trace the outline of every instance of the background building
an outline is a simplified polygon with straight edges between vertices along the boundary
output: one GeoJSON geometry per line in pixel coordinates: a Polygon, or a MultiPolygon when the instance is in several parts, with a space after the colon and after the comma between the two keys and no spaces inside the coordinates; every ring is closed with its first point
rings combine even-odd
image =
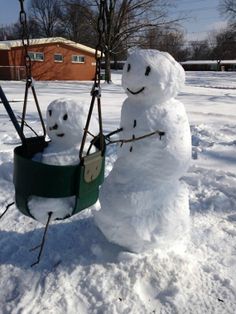
{"type": "MultiPolygon", "coordinates": [[[[93,80],[95,75],[96,66],[95,59],[95,50],[91,48],[60,37],[52,38],[31,39],[28,49],[28,53],[31,59],[32,69],[32,77],[37,80],[93,80]]],[[[24,57],[24,48],[21,40],[14,40],[10,41],[0,41],[0,80],[19,80],[25,78],[25,70],[24,66],[25,62],[24,57]]]]}
{"type": "Polygon", "coordinates": [[[236,71],[236,60],[218,60],[220,61],[214,60],[192,60],[190,61],[180,62],[183,67],[186,71],[236,71]]]}

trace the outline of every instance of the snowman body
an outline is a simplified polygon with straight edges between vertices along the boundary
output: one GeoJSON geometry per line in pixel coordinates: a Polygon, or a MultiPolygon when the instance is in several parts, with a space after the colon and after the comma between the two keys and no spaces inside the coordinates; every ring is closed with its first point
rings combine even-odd
{"type": "Polygon", "coordinates": [[[123,71],[122,84],[128,96],[122,106],[120,125],[123,129],[120,135],[120,139],[134,139],[159,130],[165,133],[161,138],[156,134],[141,140],[125,143],[118,149],[118,157],[111,172],[102,187],[100,195],[101,210],[95,214],[95,220],[98,226],[108,239],[110,241],[125,247],[134,252],[142,252],[151,248],[162,247],[168,247],[183,238],[187,232],[189,224],[189,216],[188,193],[186,186],[179,180],[188,168],[191,157],[191,142],[190,129],[186,113],[183,104],[174,98],[183,84],[185,76],[182,67],[168,54],[152,50],[140,50],[129,56],[123,71]]]}
{"type": "MultiPolygon", "coordinates": [[[[79,156],[80,146],[82,139],[87,116],[86,107],[82,104],[78,104],[71,99],[60,98],[50,103],[47,109],[47,121],[46,126],[48,135],[51,140],[42,153],[35,155],[33,159],[36,161],[51,165],[57,165],[62,166],[79,164],[80,160],[79,156]]],[[[47,198],[35,196],[31,196],[29,200],[28,205],[31,215],[37,220],[43,223],[47,222],[49,212],[52,212],[51,220],[63,219],[72,215],[75,204],[75,196],[60,198],[47,198]]],[[[95,136],[98,131],[97,121],[92,116],[90,124],[90,130],[95,136]]],[[[89,142],[85,146],[85,151],[89,144],[89,142]]]]}
{"type": "Polygon", "coordinates": [[[113,172],[117,168],[118,172],[113,179],[118,182],[128,183],[132,186],[134,183],[134,177],[136,177],[136,181],[141,188],[145,177],[146,184],[151,185],[173,180],[178,179],[185,173],[188,168],[191,151],[189,125],[186,113],[183,104],[172,98],[168,103],[160,104],[155,104],[149,107],[142,106],[142,102],[138,103],[133,103],[133,99],[127,98],[123,105],[121,115],[121,126],[123,130],[120,134],[120,139],[128,139],[137,138],[142,136],[159,130],[165,133],[161,138],[156,134],[146,138],[123,145],[118,149],[118,156],[113,172]],[[125,168],[128,168],[128,175],[120,172],[121,168],[125,171],[125,168]]]}

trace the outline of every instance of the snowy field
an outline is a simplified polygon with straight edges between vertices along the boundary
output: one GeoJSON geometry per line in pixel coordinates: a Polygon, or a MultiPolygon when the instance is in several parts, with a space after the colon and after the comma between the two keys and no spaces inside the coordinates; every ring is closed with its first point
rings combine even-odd
{"type": "MultiPolygon", "coordinates": [[[[184,179],[190,188],[191,236],[186,253],[169,252],[165,254],[158,249],[152,252],[136,255],[108,242],[93,223],[93,212],[99,205],[95,206],[68,220],[53,223],[49,229],[46,245],[40,264],[31,269],[30,265],[35,261],[37,253],[28,251],[40,242],[44,226],[22,215],[13,206],[0,222],[0,313],[46,314],[50,313],[63,314],[110,314],[193,313],[232,314],[236,313],[236,73],[194,72],[187,72],[186,86],[178,98],[185,105],[191,126],[192,136],[192,165],[184,179]]],[[[0,105],[0,207],[2,211],[14,198],[14,190],[12,182],[13,161],[12,156],[13,149],[19,142],[14,129],[2,105],[0,105]]],[[[71,97],[88,107],[90,100],[91,82],[37,82],[36,87],[43,114],[49,102],[59,97],[71,97]]],[[[113,85],[102,85],[102,100],[105,132],[109,132],[119,127],[120,109],[125,96],[120,84],[121,75],[117,72],[113,77],[113,85]]],[[[24,82],[0,82],[9,100],[14,101],[12,105],[16,113],[20,115],[24,90],[24,82]]],[[[39,121],[30,95],[28,119],[34,129],[39,130],[39,121]]],[[[116,157],[116,147],[109,146],[107,153],[107,175],[111,169],[116,157]]]]}

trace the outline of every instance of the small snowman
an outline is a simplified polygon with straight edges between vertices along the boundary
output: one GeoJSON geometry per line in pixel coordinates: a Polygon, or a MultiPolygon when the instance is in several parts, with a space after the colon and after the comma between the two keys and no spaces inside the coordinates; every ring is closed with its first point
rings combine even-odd
{"type": "Polygon", "coordinates": [[[120,134],[120,139],[134,141],[125,143],[118,149],[118,157],[113,168],[102,187],[100,194],[101,210],[95,213],[95,222],[99,228],[109,240],[134,252],[141,252],[154,248],[170,248],[182,242],[187,235],[189,226],[189,212],[188,191],[185,185],[180,179],[188,169],[191,158],[191,139],[189,123],[183,104],[174,98],[185,83],[185,73],[182,67],[168,53],[155,50],[137,50],[128,57],[123,70],[122,85],[127,95],[122,107],[120,126],[123,130],[120,134]],[[144,137],[143,136],[159,131],[163,132],[163,136],[155,135],[144,137]]]}
{"type": "MultiPolygon", "coordinates": [[[[74,100],[70,99],[61,98],[51,102],[48,106],[46,114],[46,125],[47,133],[51,141],[49,143],[42,153],[36,154],[33,159],[39,162],[51,165],[74,165],[80,162],[79,154],[81,141],[83,137],[84,129],[87,117],[87,113],[86,106],[82,104],[77,104],[74,100]]],[[[49,212],[52,212],[51,220],[62,219],[71,216],[75,203],[75,196],[62,198],[46,198],[34,196],[31,196],[28,202],[28,206],[31,214],[35,219],[43,223],[47,222],[49,212]]],[[[95,118],[91,117],[90,126],[90,132],[95,135],[98,133],[98,124],[95,118]]],[[[85,150],[88,148],[89,143],[86,143],[85,150]]]]}

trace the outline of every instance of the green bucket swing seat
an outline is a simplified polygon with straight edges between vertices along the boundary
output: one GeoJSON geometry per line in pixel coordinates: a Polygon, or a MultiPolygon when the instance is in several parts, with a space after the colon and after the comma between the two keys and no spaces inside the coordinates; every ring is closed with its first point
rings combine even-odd
{"type": "MultiPolygon", "coordinates": [[[[15,197],[16,205],[21,212],[25,215],[34,218],[30,213],[28,206],[29,197],[33,195],[48,198],[60,198],[72,196],[76,197],[75,205],[72,214],[73,215],[92,205],[97,201],[100,187],[104,180],[105,156],[105,151],[104,149],[83,157],[81,161],[78,165],[58,166],[45,164],[32,160],[32,154],[28,153],[24,146],[17,146],[14,151],[14,173],[13,178],[15,189],[15,197]]],[[[47,146],[46,142],[40,146],[47,146]]]]}

